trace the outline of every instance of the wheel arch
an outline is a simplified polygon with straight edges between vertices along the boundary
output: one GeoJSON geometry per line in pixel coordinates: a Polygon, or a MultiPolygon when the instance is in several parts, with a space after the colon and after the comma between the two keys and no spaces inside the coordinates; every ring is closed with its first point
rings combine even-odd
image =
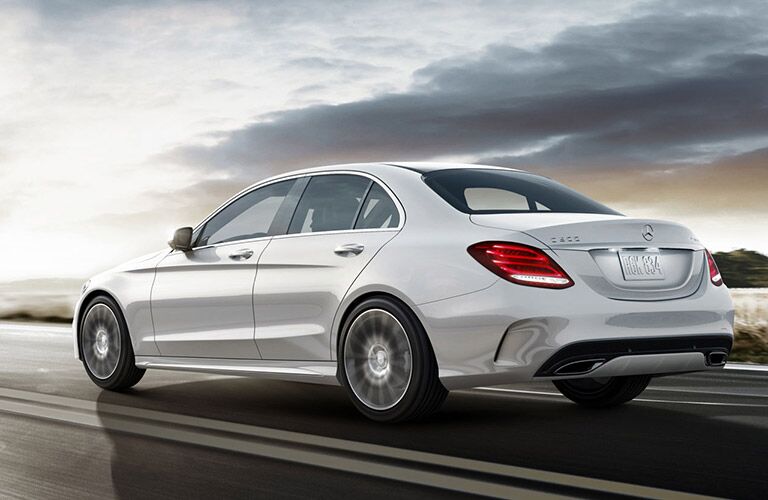
{"type": "Polygon", "coordinates": [[[337,314],[337,318],[333,331],[333,336],[331,344],[333,360],[338,359],[339,347],[343,328],[352,311],[360,304],[367,300],[374,298],[385,298],[394,301],[406,310],[410,312],[425,332],[431,349],[433,349],[431,338],[423,320],[416,306],[396,292],[392,292],[381,289],[369,289],[354,296],[345,301],[337,314]]]}

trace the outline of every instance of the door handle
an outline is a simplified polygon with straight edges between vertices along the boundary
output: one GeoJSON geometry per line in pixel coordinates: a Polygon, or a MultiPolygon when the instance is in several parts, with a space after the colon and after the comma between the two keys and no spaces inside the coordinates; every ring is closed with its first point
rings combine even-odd
{"type": "Polygon", "coordinates": [[[245,249],[240,249],[230,254],[229,258],[233,260],[247,260],[252,256],[254,252],[248,248],[243,248],[245,249]]]}
{"type": "Polygon", "coordinates": [[[349,256],[350,254],[357,255],[361,253],[365,247],[360,244],[351,243],[353,244],[347,244],[341,245],[335,248],[334,251],[337,255],[345,256],[349,256]]]}

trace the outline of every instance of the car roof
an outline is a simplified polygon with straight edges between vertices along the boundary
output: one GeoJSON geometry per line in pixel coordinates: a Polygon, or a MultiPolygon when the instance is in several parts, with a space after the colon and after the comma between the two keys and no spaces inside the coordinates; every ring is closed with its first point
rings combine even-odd
{"type": "Polygon", "coordinates": [[[260,185],[287,177],[332,171],[357,171],[369,173],[373,173],[368,170],[374,167],[393,167],[406,169],[421,174],[442,170],[463,169],[491,169],[531,173],[524,170],[516,169],[508,167],[504,167],[474,164],[439,162],[390,162],[384,161],[382,162],[350,163],[346,164],[335,164],[311,167],[285,172],[268,177],[250,185],[243,192],[260,185]]]}
{"type": "Polygon", "coordinates": [[[491,169],[508,170],[522,172],[526,172],[525,170],[517,169],[509,167],[505,167],[477,164],[456,163],[442,162],[383,162],[384,164],[394,166],[405,168],[416,171],[420,173],[426,173],[440,170],[463,169],[491,169]]]}
{"type": "Polygon", "coordinates": [[[461,169],[495,169],[531,173],[524,170],[506,167],[476,164],[441,162],[419,162],[384,161],[377,162],[337,164],[311,167],[284,173],[280,176],[300,174],[304,174],[334,170],[361,170],[365,171],[366,167],[371,167],[390,166],[403,168],[424,174],[430,172],[442,170],[461,169]]]}

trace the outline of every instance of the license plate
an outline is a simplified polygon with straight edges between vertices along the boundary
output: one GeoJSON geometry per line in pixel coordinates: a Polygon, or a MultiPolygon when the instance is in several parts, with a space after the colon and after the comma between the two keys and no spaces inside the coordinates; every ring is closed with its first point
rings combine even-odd
{"type": "Polygon", "coordinates": [[[618,251],[619,259],[624,278],[627,281],[654,280],[664,280],[664,272],[662,266],[660,253],[657,251],[618,251]]]}

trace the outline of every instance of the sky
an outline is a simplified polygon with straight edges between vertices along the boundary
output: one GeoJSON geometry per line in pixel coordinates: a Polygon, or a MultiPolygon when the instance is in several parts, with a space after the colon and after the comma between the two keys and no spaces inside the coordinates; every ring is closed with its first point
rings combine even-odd
{"type": "Polygon", "coordinates": [[[57,277],[83,278],[135,256],[162,248],[175,227],[195,224],[230,195],[268,175],[303,167],[344,162],[400,160],[477,162],[521,168],[553,177],[628,215],[676,220],[689,226],[712,251],[748,247],[768,254],[768,6],[767,2],[464,1],[313,2],[207,1],[0,1],[0,237],[0,281],[57,277]]]}

